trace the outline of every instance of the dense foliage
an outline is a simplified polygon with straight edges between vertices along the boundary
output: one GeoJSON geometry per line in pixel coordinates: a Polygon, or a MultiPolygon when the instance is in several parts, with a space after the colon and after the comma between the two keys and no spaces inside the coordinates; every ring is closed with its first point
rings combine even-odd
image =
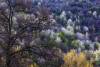
{"type": "Polygon", "coordinates": [[[87,59],[85,54],[81,52],[81,53],[78,54],[74,51],[76,50],[71,50],[71,51],[64,55],[64,60],[65,62],[63,66],[61,67],[93,67],[92,63],[88,60],[87,59]]]}
{"type": "Polygon", "coordinates": [[[99,65],[100,57],[99,58],[100,52],[100,1],[98,0],[0,0],[0,67],[62,67],[72,67],[76,65],[76,67],[96,67],[99,65]]]}

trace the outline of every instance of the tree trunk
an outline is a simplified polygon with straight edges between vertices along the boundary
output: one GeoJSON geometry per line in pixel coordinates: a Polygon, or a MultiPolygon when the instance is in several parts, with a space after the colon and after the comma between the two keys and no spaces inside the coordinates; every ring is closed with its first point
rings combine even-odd
{"type": "Polygon", "coordinates": [[[6,67],[12,67],[10,63],[11,63],[11,59],[10,52],[9,46],[6,52],[6,67]]]}

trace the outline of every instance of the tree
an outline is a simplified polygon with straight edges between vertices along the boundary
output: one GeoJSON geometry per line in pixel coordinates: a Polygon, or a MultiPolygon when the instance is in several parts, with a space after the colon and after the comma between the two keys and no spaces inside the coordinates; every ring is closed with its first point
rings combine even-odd
{"type": "Polygon", "coordinates": [[[48,15],[49,11],[44,7],[43,6],[39,6],[35,9],[37,9],[35,13],[33,12],[34,8],[32,6],[32,0],[4,0],[0,0],[0,53],[1,57],[0,57],[2,62],[3,62],[2,66],[0,63],[0,67],[22,67],[28,67],[30,64],[35,63],[39,65],[41,65],[41,62],[44,63],[49,60],[53,60],[52,58],[56,57],[59,58],[59,56],[55,54],[56,49],[52,48],[51,49],[47,49],[47,47],[45,47],[41,44],[42,40],[40,38],[40,32],[43,30],[49,29],[49,26],[52,24],[49,22],[48,15]],[[44,11],[45,8],[47,11],[48,12],[44,11]],[[27,3],[28,1],[28,5],[27,3]],[[48,57],[49,56],[51,57],[48,57]]]}
{"type": "Polygon", "coordinates": [[[65,61],[64,65],[61,66],[64,67],[93,67],[92,63],[91,62],[87,60],[86,55],[82,52],[81,51],[78,55],[75,51],[76,50],[71,50],[71,51],[64,55],[64,61],[65,61]]]}

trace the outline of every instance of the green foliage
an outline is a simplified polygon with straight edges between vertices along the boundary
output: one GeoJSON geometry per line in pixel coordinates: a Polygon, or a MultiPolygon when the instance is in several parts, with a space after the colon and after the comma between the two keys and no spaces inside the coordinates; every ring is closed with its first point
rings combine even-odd
{"type": "Polygon", "coordinates": [[[57,42],[56,44],[55,39],[53,39],[49,38],[48,42],[48,46],[49,48],[58,47],[57,42]]]}
{"type": "Polygon", "coordinates": [[[68,42],[68,41],[64,33],[65,32],[61,32],[60,31],[59,36],[64,44],[67,44],[68,42]]]}
{"type": "Polygon", "coordinates": [[[99,49],[100,45],[98,42],[94,45],[94,49],[97,50],[99,49]]]}
{"type": "Polygon", "coordinates": [[[100,59],[99,61],[95,61],[94,66],[96,67],[100,65],[100,59]]]}
{"type": "Polygon", "coordinates": [[[79,43],[78,40],[76,40],[74,35],[69,36],[71,35],[67,35],[63,32],[61,32],[60,31],[59,36],[64,44],[66,46],[70,48],[78,48],[79,47],[79,43]]]}
{"type": "Polygon", "coordinates": [[[71,44],[73,48],[78,48],[79,46],[79,42],[77,40],[73,40],[71,44]]]}
{"type": "Polygon", "coordinates": [[[88,50],[90,49],[90,45],[86,44],[85,45],[85,49],[88,50]]]}
{"type": "Polygon", "coordinates": [[[55,41],[55,39],[48,37],[49,38],[45,38],[47,39],[45,43],[44,40],[41,45],[42,47],[49,48],[58,47],[58,45],[55,41]]]}

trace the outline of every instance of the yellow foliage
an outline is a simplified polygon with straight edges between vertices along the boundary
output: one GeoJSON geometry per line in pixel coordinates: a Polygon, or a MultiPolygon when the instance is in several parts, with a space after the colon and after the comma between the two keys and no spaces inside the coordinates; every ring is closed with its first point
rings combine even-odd
{"type": "Polygon", "coordinates": [[[19,51],[21,48],[21,46],[16,46],[15,51],[19,51]]]}
{"type": "Polygon", "coordinates": [[[29,67],[40,67],[35,63],[31,64],[30,63],[29,67]]]}
{"type": "Polygon", "coordinates": [[[95,58],[94,59],[95,61],[99,61],[100,59],[100,50],[97,50],[93,52],[93,54],[95,58]]]}
{"type": "Polygon", "coordinates": [[[82,52],[78,54],[74,51],[76,50],[71,50],[71,51],[64,55],[64,60],[65,62],[63,66],[61,67],[93,67],[92,63],[90,62],[86,59],[86,55],[83,53],[82,52]]]}

